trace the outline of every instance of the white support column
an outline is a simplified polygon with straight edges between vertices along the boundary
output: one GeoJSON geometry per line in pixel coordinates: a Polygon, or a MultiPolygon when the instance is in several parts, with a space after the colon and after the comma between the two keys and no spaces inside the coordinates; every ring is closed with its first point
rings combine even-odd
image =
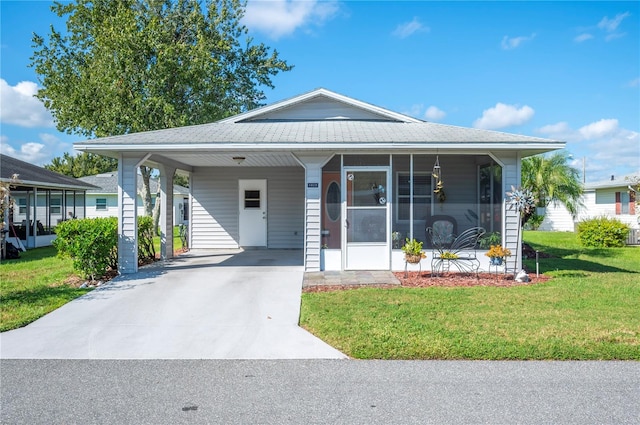
{"type": "Polygon", "coordinates": [[[121,153],[118,164],[118,232],[119,236],[118,243],[118,270],[120,274],[128,274],[137,272],[138,268],[138,249],[137,226],[137,208],[136,204],[137,196],[137,173],[139,165],[147,159],[149,155],[144,157],[138,156],[125,156],[121,153]]]}
{"type": "Polygon", "coordinates": [[[503,227],[502,231],[503,241],[503,245],[512,252],[512,256],[506,259],[506,269],[509,271],[519,271],[522,267],[522,256],[517,253],[521,252],[521,244],[522,232],[519,233],[520,219],[517,211],[508,208],[506,192],[510,192],[513,187],[519,188],[521,179],[520,172],[520,155],[515,152],[510,153],[503,153],[494,155],[503,165],[502,175],[503,177],[503,227]]]}
{"type": "Polygon", "coordinates": [[[321,200],[322,178],[322,168],[333,155],[324,153],[322,154],[299,154],[294,156],[305,169],[305,224],[304,247],[304,259],[305,271],[320,271],[321,239],[321,200]]]}
{"type": "Polygon", "coordinates": [[[173,178],[176,168],[166,165],[159,165],[160,177],[160,199],[161,205],[160,222],[159,226],[161,235],[161,258],[165,260],[173,257],[174,248],[173,243],[173,217],[174,213],[173,198],[173,178]]]}

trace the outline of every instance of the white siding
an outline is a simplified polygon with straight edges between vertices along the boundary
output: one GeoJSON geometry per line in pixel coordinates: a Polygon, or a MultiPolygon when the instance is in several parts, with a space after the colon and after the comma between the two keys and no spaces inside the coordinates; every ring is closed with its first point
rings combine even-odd
{"type": "Polygon", "coordinates": [[[136,204],[137,172],[139,158],[127,158],[122,155],[119,160],[118,173],[119,188],[118,192],[119,204],[118,225],[119,223],[118,264],[119,272],[123,274],[134,273],[138,271],[138,259],[137,253],[138,249],[137,236],[137,215],[135,209],[136,204]]]}
{"type": "Polygon", "coordinates": [[[302,248],[304,231],[304,171],[302,167],[250,167],[220,167],[218,168],[196,168],[192,175],[192,213],[191,218],[192,248],[197,249],[226,248],[237,248],[239,239],[238,218],[238,179],[267,179],[267,248],[302,248]]]}
{"type": "MultiPolygon", "coordinates": [[[[504,209],[503,232],[504,246],[509,249],[514,255],[507,258],[506,265],[507,269],[512,271],[515,269],[519,270],[521,267],[521,255],[516,255],[519,251],[521,239],[518,238],[520,222],[518,213],[514,210],[509,210],[505,204],[504,209]]],[[[495,156],[503,163],[503,191],[506,200],[506,193],[511,191],[513,187],[520,188],[520,158],[518,153],[503,153],[495,156]]]]}
{"type": "Polygon", "coordinates": [[[335,119],[374,120],[384,119],[381,115],[376,114],[354,106],[324,97],[317,97],[300,104],[274,111],[268,114],[259,116],[259,120],[304,120],[335,119]]]}
{"type": "Polygon", "coordinates": [[[557,205],[552,204],[548,205],[545,212],[544,219],[538,230],[545,231],[564,231],[573,232],[575,227],[573,217],[563,204],[558,203],[557,205]]]}

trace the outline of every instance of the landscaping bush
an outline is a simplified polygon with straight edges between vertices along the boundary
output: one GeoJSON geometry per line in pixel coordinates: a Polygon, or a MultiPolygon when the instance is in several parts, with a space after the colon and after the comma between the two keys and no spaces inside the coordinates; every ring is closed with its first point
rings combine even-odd
{"type": "Polygon", "coordinates": [[[115,269],[117,264],[118,222],[116,216],[106,218],[80,219],[63,221],[56,228],[56,239],[52,242],[61,257],[68,256],[72,258],[74,269],[85,277],[89,277],[93,280],[104,275],[109,267],[115,269]]]}
{"type": "Polygon", "coordinates": [[[144,261],[150,259],[155,259],[155,249],[153,241],[154,234],[153,229],[153,219],[149,216],[138,217],[138,261],[144,261]]]}
{"type": "Polygon", "coordinates": [[[624,247],[629,231],[629,226],[616,219],[604,217],[600,217],[583,221],[578,224],[578,236],[582,245],[586,247],[596,247],[600,248],[609,247],[624,247]]]}

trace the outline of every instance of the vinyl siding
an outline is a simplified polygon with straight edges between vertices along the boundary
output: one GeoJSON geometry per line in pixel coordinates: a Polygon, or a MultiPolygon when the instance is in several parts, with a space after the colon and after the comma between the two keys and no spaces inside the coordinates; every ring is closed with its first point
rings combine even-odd
{"type": "Polygon", "coordinates": [[[285,120],[289,121],[294,120],[312,120],[327,119],[346,118],[354,120],[380,120],[385,118],[380,115],[334,100],[322,97],[308,100],[304,103],[274,111],[268,114],[259,116],[256,120],[285,120]]]}
{"type": "Polygon", "coordinates": [[[237,248],[239,239],[238,204],[238,179],[267,179],[267,247],[272,248],[302,248],[304,232],[304,170],[300,167],[218,167],[216,168],[196,168],[192,175],[192,214],[191,218],[192,236],[192,248],[197,249],[228,248],[237,248]]]}

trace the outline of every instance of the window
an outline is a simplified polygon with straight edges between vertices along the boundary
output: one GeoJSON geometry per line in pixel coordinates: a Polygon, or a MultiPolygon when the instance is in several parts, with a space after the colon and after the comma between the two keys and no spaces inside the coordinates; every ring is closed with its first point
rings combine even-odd
{"type": "Polygon", "coordinates": [[[106,198],[96,198],[96,210],[107,210],[107,202],[106,198]]]}
{"type": "Polygon", "coordinates": [[[245,209],[260,209],[260,190],[245,190],[244,201],[244,205],[245,209]]]}
{"type": "MultiPolygon", "coordinates": [[[[431,202],[431,176],[427,173],[414,173],[413,190],[414,219],[419,219],[425,216],[431,202]],[[417,212],[419,216],[415,216],[417,212]]],[[[397,212],[396,216],[398,220],[410,220],[411,196],[411,180],[409,172],[398,172],[396,176],[397,178],[397,190],[396,194],[397,204],[397,212]]]]}
{"type": "Polygon", "coordinates": [[[61,212],[61,198],[52,198],[54,197],[50,198],[50,213],[53,214],[60,214],[61,212]]]}
{"type": "Polygon", "coordinates": [[[27,204],[27,199],[25,198],[19,198],[18,201],[18,213],[22,215],[22,214],[26,214],[27,204]]]}
{"type": "Polygon", "coordinates": [[[629,214],[629,206],[630,200],[629,193],[627,192],[621,192],[620,194],[621,208],[621,214],[629,214]]]}

